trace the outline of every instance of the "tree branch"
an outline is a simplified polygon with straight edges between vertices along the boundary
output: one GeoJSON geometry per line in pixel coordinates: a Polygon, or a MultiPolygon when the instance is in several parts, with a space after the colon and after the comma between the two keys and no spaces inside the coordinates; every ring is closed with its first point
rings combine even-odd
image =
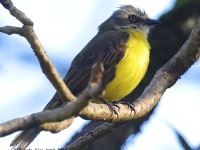
{"type": "Polygon", "coordinates": [[[93,142],[97,139],[102,137],[107,134],[108,134],[114,130],[119,126],[125,123],[126,122],[117,122],[113,123],[104,123],[101,125],[95,128],[93,131],[89,132],[83,136],[80,137],[68,146],[65,147],[64,150],[77,150],[82,149],[87,145],[88,145],[93,142]]]}
{"type": "Polygon", "coordinates": [[[32,26],[28,26],[26,25],[22,27],[23,32],[21,32],[21,35],[27,39],[39,61],[43,72],[56,89],[59,95],[63,101],[64,102],[74,101],[76,98],[67,87],[63,80],[60,76],[55,67],[48,57],[42,45],[36,35],[34,31],[32,26]]]}
{"type": "Polygon", "coordinates": [[[68,119],[66,119],[64,120],[59,122],[55,122],[45,123],[39,126],[41,130],[48,131],[53,132],[51,133],[56,133],[61,131],[65,129],[70,126],[73,122],[75,118],[75,116],[72,117],[68,119]]]}
{"type": "MultiPolygon", "coordinates": [[[[55,132],[60,129],[55,128],[59,125],[51,124],[46,124],[46,126],[42,123],[57,122],[62,121],[70,118],[77,115],[80,111],[82,109],[86,106],[88,105],[88,101],[92,98],[101,96],[104,92],[104,89],[107,83],[113,78],[115,74],[115,70],[112,70],[109,74],[105,74],[103,77],[104,71],[103,64],[99,62],[96,62],[92,69],[91,77],[89,83],[87,87],[77,98],[77,100],[69,103],[67,103],[62,107],[57,108],[52,110],[44,110],[44,111],[20,118],[15,119],[2,124],[0,124],[0,137],[3,136],[10,134],[14,132],[22,129],[35,127],[42,124],[42,129],[48,130],[47,129],[49,128],[55,132]]],[[[70,121],[66,123],[68,124],[66,125],[60,124],[61,128],[64,126],[67,126],[70,121]]]]}
{"type": "Polygon", "coordinates": [[[0,27],[0,32],[10,35],[13,34],[20,34],[21,32],[21,28],[17,27],[10,26],[6,26],[4,27],[0,27]]]}

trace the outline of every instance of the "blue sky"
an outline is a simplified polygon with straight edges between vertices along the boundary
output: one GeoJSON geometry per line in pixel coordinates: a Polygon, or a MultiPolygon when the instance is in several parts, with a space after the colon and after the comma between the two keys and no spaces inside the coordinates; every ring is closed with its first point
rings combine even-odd
{"type": "MultiPolygon", "coordinates": [[[[54,0],[45,0],[41,1],[37,0],[13,0],[14,4],[28,16],[34,23],[34,28],[37,35],[41,41],[48,55],[55,64],[62,76],[67,70],[72,59],[87,43],[97,32],[97,28],[103,21],[107,19],[116,8],[123,4],[131,4],[145,10],[151,18],[157,18],[163,13],[168,11],[173,6],[174,0],[164,0],[160,1],[152,0],[114,0],[108,1],[104,0],[100,1],[94,0],[81,1],[81,0],[68,1],[60,0],[59,2],[54,0]]],[[[0,108],[0,114],[5,114],[0,116],[0,122],[4,122],[11,119],[40,111],[52,97],[55,91],[52,86],[43,74],[35,57],[30,47],[24,38],[15,35],[9,36],[0,34],[1,41],[0,46],[0,88],[2,92],[0,96],[1,103],[0,108]]],[[[123,150],[140,149],[181,149],[178,143],[175,135],[166,122],[177,129],[188,139],[190,144],[196,146],[200,144],[198,129],[199,123],[195,122],[194,114],[200,113],[198,109],[200,95],[199,91],[200,87],[200,80],[197,78],[200,73],[200,63],[198,62],[171,88],[165,93],[159,106],[156,110],[154,115],[142,128],[142,135],[138,134],[134,140],[130,137],[124,146],[123,150]],[[191,110],[186,112],[189,103],[191,110]],[[187,128],[190,126],[193,130],[187,128]]],[[[50,148],[59,147],[74,134],[75,130],[80,130],[80,125],[87,122],[78,117],[71,127],[57,134],[52,134],[48,132],[44,132],[36,138],[36,140],[29,146],[32,148],[50,148]]],[[[9,25],[21,26],[21,24],[11,16],[4,8],[0,7],[1,16],[0,17],[0,26],[9,25]]],[[[0,139],[0,145],[5,149],[9,149],[10,142],[16,134],[16,133],[0,139]]]]}

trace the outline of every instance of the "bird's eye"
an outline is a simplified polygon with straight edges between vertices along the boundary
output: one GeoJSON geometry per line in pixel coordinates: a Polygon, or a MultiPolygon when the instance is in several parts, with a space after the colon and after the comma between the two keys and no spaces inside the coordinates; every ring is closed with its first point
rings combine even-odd
{"type": "Polygon", "coordinates": [[[134,21],[138,18],[134,15],[129,15],[128,18],[129,21],[134,21]]]}

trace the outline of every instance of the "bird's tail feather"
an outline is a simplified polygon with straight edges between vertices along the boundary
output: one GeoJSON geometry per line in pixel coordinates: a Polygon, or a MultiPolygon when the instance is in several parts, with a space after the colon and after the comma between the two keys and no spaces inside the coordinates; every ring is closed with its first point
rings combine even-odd
{"type": "Polygon", "coordinates": [[[41,131],[40,129],[36,128],[32,129],[27,129],[19,133],[13,140],[10,145],[11,146],[13,146],[13,148],[17,147],[18,149],[22,149],[22,150],[27,148],[29,145],[37,136],[41,131]]]}

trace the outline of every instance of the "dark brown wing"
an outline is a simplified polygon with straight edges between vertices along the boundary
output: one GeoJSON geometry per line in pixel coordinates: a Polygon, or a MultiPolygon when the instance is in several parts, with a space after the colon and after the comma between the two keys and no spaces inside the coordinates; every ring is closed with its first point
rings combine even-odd
{"type": "Polygon", "coordinates": [[[64,79],[65,82],[69,88],[72,92],[75,95],[79,93],[86,87],[90,77],[91,69],[94,63],[100,58],[104,64],[105,70],[109,69],[111,66],[115,66],[123,56],[124,55],[124,51],[123,51],[125,44],[128,39],[128,33],[120,31],[114,30],[113,31],[109,31],[104,33],[100,33],[95,36],[83,49],[74,59],[68,72],[64,79]]]}
{"type": "MultiPolygon", "coordinates": [[[[72,92],[75,95],[79,93],[86,87],[90,77],[91,69],[94,63],[100,58],[101,58],[105,68],[105,70],[109,69],[111,66],[115,66],[123,56],[124,55],[124,51],[123,51],[125,44],[129,37],[128,33],[120,31],[114,30],[110,31],[108,31],[104,33],[98,33],[77,55],[72,62],[71,66],[67,74],[64,79],[64,80],[66,84],[72,92]]],[[[45,109],[49,109],[54,108],[62,104],[62,102],[60,98],[57,93],[56,93],[52,99],[45,108],[45,109]]]]}
{"type": "MultiPolygon", "coordinates": [[[[64,78],[65,83],[72,92],[75,95],[79,93],[86,87],[90,77],[91,69],[94,63],[100,58],[101,58],[105,68],[105,70],[109,69],[111,66],[115,66],[123,56],[124,55],[124,51],[123,50],[125,46],[125,44],[129,37],[129,34],[126,32],[116,30],[112,30],[104,33],[98,33],[76,56],[72,62],[71,66],[68,71],[68,72],[64,78]]],[[[62,102],[58,94],[56,93],[52,99],[45,108],[45,109],[49,109],[54,108],[62,104],[62,102]]]]}

